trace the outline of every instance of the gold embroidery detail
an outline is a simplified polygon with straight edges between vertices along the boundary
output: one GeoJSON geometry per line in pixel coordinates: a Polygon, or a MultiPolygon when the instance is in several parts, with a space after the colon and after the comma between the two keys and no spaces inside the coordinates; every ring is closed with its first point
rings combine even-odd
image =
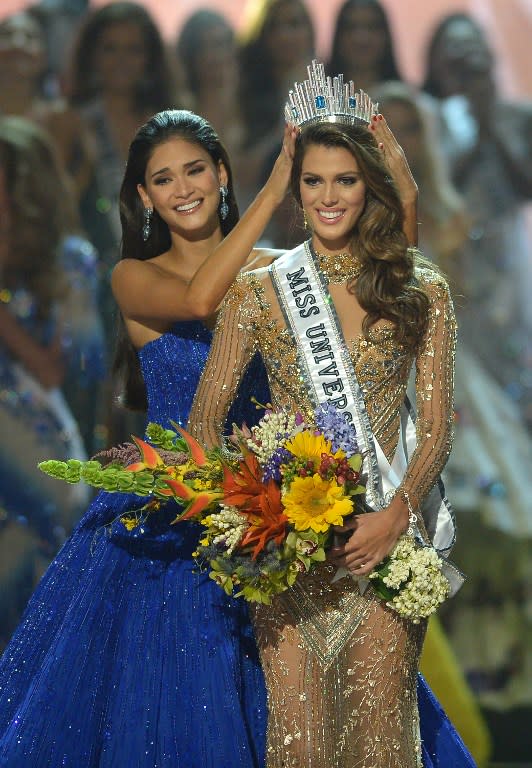
{"type": "Polygon", "coordinates": [[[360,259],[349,252],[345,252],[337,254],[323,253],[313,250],[319,268],[330,283],[340,283],[357,279],[362,271],[363,265],[360,259]]]}

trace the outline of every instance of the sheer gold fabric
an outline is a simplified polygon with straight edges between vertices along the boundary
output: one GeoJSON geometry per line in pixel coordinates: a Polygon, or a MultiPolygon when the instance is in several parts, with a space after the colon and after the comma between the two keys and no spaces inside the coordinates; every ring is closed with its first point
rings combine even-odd
{"type": "MultiPolygon", "coordinates": [[[[370,587],[362,596],[356,582],[349,577],[332,582],[334,568],[326,564],[301,578],[292,589],[277,598],[272,606],[254,608],[255,631],[267,682],[269,701],[268,768],[421,768],[421,758],[416,693],[416,673],[425,627],[401,619],[375,596],[370,587]]],[[[259,348],[266,363],[273,405],[311,413],[313,408],[298,363],[297,346],[285,324],[267,269],[241,276],[230,291],[221,311],[211,351],[191,412],[190,429],[205,445],[219,444],[226,415],[242,375],[254,352],[259,348]]],[[[419,503],[430,490],[444,465],[451,447],[453,366],[456,325],[446,281],[428,269],[417,274],[430,299],[429,327],[416,358],[417,446],[402,483],[413,503],[419,503]]],[[[390,461],[397,445],[400,407],[404,398],[414,356],[395,342],[389,322],[377,322],[367,339],[360,334],[362,311],[344,285],[330,285],[330,292],[365,400],[373,432],[390,461]]]]}

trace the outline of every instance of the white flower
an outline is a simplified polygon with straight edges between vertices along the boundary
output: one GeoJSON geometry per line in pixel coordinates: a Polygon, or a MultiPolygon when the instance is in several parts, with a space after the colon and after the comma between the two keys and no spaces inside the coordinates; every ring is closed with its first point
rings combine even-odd
{"type": "Polygon", "coordinates": [[[370,579],[381,579],[388,588],[399,591],[387,604],[402,616],[419,624],[420,618],[428,618],[449,595],[450,586],[441,569],[443,562],[433,547],[418,547],[412,537],[404,535],[398,541],[390,555],[387,575],[382,578],[377,570],[369,575],[370,579]]]}
{"type": "Polygon", "coordinates": [[[276,412],[269,412],[261,419],[258,425],[252,427],[252,438],[247,440],[247,445],[257,456],[261,464],[265,464],[272,455],[276,449],[280,447],[296,430],[295,415],[282,411],[276,412]]]}
{"type": "Polygon", "coordinates": [[[209,530],[219,532],[212,539],[213,544],[226,544],[226,555],[231,555],[240,542],[249,525],[247,518],[236,507],[221,505],[220,512],[210,514],[209,530]]]}

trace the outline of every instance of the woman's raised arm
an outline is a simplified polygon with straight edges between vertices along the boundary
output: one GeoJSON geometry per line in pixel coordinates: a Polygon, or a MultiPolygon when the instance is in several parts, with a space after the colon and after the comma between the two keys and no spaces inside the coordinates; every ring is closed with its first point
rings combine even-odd
{"type": "Polygon", "coordinates": [[[369,131],[373,134],[383,154],[400,197],[403,206],[404,216],[403,231],[406,236],[410,246],[418,246],[418,188],[407,161],[405,154],[383,116],[379,114],[374,116],[368,127],[369,131]]]}
{"type": "Polygon", "coordinates": [[[113,271],[112,284],[114,294],[123,314],[129,319],[141,322],[152,321],[177,321],[204,319],[212,315],[217,309],[238,273],[244,266],[254,246],[277,207],[285,197],[289,181],[297,130],[294,126],[287,125],[284,134],[283,146],[268,180],[235,227],[209,255],[189,280],[177,274],[170,274],[155,263],[133,259],[125,259],[118,263],[113,271]]]}

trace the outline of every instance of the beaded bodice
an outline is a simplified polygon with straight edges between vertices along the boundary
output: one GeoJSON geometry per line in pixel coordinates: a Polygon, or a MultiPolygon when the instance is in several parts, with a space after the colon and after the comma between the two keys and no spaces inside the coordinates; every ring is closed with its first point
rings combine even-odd
{"type": "MultiPolygon", "coordinates": [[[[351,361],[363,393],[373,432],[389,460],[393,457],[399,436],[399,414],[405,395],[412,366],[416,365],[416,401],[418,413],[417,432],[418,444],[403,483],[413,498],[420,501],[434,484],[447,459],[451,444],[453,411],[452,402],[455,326],[453,307],[445,281],[432,270],[418,270],[418,278],[428,295],[430,304],[428,329],[416,356],[395,341],[392,324],[382,320],[372,327],[367,337],[360,335],[348,343],[351,361]]],[[[299,349],[286,325],[267,270],[258,270],[239,277],[229,293],[219,319],[212,357],[207,366],[191,416],[192,427],[200,438],[211,444],[218,442],[225,415],[246,362],[256,349],[260,350],[266,366],[274,406],[310,411],[312,407],[307,386],[298,359],[299,349]]]]}
{"type": "Polygon", "coordinates": [[[184,426],[188,417],[194,394],[209,351],[212,336],[211,332],[199,322],[181,322],[173,325],[172,329],[139,349],[139,356],[148,399],[148,420],[170,427],[169,420],[173,420],[184,426]]]}

